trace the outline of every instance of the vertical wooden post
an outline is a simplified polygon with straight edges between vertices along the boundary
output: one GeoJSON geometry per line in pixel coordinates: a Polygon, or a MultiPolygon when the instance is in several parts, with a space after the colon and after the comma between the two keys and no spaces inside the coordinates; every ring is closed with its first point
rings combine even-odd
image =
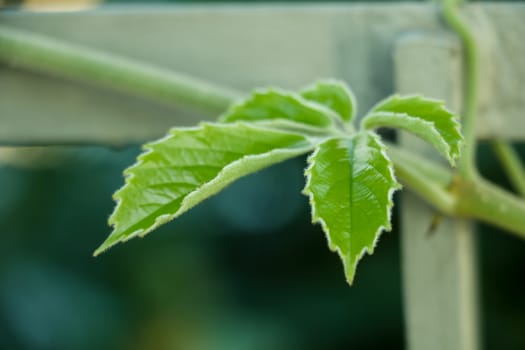
{"type": "MultiPolygon", "coordinates": [[[[402,194],[401,210],[403,287],[407,348],[413,350],[478,350],[478,322],[475,263],[475,247],[473,227],[470,222],[444,218],[435,229],[431,229],[432,222],[437,212],[424,202],[407,191],[402,194]]],[[[441,34],[413,34],[401,38],[396,44],[394,58],[394,71],[397,91],[402,94],[419,93],[431,97],[446,100],[449,108],[459,110],[460,106],[462,85],[461,72],[461,52],[459,42],[452,37],[441,34]]],[[[404,146],[420,151],[431,157],[440,157],[418,139],[405,135],[401,135],[401,141],[404,146]]]]}

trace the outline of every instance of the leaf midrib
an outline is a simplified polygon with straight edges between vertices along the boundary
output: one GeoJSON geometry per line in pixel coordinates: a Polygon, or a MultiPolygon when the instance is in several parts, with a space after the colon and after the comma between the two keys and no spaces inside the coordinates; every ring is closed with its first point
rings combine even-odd
{"type": "MultiPolygon", "coordinates": [[[[349,167],[349,174],[350,172],[349,181],[349,202],[352,203],[353,191],[353,177],[354,179],[353,173],[354,169],[355,151],[355,146],[354,142],[356,142],[359,136],[357,134],[352,138],[348,139],[347,148],[347,155],[349,167]]],[[[352,205],[349,205],[349,232],[353,232],[352,228],[353,222],[353,214],[354,216],[352,205]]],[[[350,234],[349,250],[352,251],[352,240],[350,234]]]]}

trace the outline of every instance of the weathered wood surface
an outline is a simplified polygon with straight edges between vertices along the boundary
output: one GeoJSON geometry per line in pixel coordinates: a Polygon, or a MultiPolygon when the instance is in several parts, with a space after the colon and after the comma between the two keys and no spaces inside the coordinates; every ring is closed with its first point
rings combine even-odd
{"type": "MultiPolygon", "coordinates": [[[[428,350],[478,350],[478,310],[476,289],[475,250],[474,229],[469,221],[444,218],[435,228],[430,227],[438,212],[406,190],[402,195],[401,205],[402,263],[404,306],[408,348],[415,350],[423,349],[428,350]]],[[[402,38],[396,45],[395,56],[396,88],[403,93],[411,93],[417,91],[450,101],[453,108],[459,109],[461,101],[461,65],[460,46],[454,37],[419,33],[402,38]]],[[[442,158],[430,147],[417,138],[402,134],[401,143],[408,147],[426,153],[428,157],[442,158]]]]}
{"type": "MultiPolygon", "coordinates": [[[[0,14],[0,23],[33,31],[60,39],[126,56],[244,90],[257,86],[275,85],[294,89],[322,77],[334,77],[346,80],[355,89],[362,113],[380,98],[393,92],[392,51],[395,40],[405,33],[414,31],[433,32],[444,31],[437,9],[433,4],[412,4],[238,5],[159,6],[111,7],[79,13],[21,13],[5,11],[0,14]]],[[[97,143],[118,144],[143,141],[162,135],[170,126],[193,124],[199,116],[91,86],[0,65],[0,144],[67,143],[97,143]]],[[[525,128],[515,127],[523,118],[522,107],[525,102],[525,39],[525,3],[470,5],[466,12],[473,25],[479,27],[485,55],[481,81],[480,136],[519,139],[525,137],[525,128]]],[[[429,79],[428,85],[439,83],[429,79]]]]}

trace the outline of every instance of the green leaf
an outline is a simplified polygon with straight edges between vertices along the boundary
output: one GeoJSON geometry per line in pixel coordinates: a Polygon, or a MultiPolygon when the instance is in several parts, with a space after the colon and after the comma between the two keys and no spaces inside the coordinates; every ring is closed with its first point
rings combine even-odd
{"type": "Polygon", "coordinates": [[[343,82],[335,80],[321,80],[303,89],[300,93],[303,97],[314,102],[324,105],[337,113],[341,120],[347,122],[351,121],[355,116],[357,104],[354,95],[347,85],[343,82]]]}
{"type": "Polygon", "coordinates": [[[337,251],[343,262],[346,278],[349,284],[353,282],[357,263],[366,251],[371,255],[382,231],[391,229],[390,221],[393,192],[401,187],[394,177],[392,163],[385,152],[385,147],[375,133],[368,131],[362,131],[348,138],[333,138],[321,143],[308,160],[309,165],[306,171],[307,183],[303,193],[309,196],[312,210],[312,222],[320,222],[327,237],[330,250],[337,251]]]}
{"type": "Polygon", "coordinates": [[[215,194],[238,178],[276,163],[310,151],[314,146],[306,137],[299,134],[273,130],[259,126],[239,122],[230,124],[202,124],[195,128],[175,128],[164,138],[145,146],[146,152],[139,156],[137,163],[125,171],[126,179],[125,185],[113,195],[118,204],[108,221],[113,227],[113,232],[95,253],[97,255],[118,242],[127,240],[138,235],[143,236],[162,224],[177,217],[205,199],[215,194]]]}
{"type": "Polygon", "coordinates": [[[228,111],[219,118],[219,122],[251,121],[286,120],[318,127],[329,127],[333,125],[332,118],[335,115],[333,111],[317,103],[313,103],[296,94],[276,89],[256,90],[249,98],[233,105],[228,111]]]}
{"type": "Polygon", "coordinates": [[[400,113],[384,112],[372,112],[364,119],[362,124],[364,129],[372,129],[380,127],[393,127],[406,130],[418,136],[432,145],[453,165],[455,162],[449,145],[438,131],[433,123],[425,120],[400,113]]]}
{"type": "Polygon", "coordinates": [[[459,157],[463,138],[460,132],[460,126],[457,116],[444,107],[444,102],[437,100],[425,98],[421,96],[401,96],[395,95],[381,102],[372,109],[362,121],[362,127],[369,129],[380,127],[393,127],[400,128],[413,133],[431,144],[454,165],[456,159],[459,157]]]}

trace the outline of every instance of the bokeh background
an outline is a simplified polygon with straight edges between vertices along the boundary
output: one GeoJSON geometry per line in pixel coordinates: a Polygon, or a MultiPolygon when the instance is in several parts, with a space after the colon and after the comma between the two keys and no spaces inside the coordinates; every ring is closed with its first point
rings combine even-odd
{"type": "MultiPolygon", "coordinates": [[[[383,235],[374,256],[366,256],[360,264],[354,287],[347,286],[338,257],[329,251],[320,227],[311,225],[307,198],[301,195],[305,158],[291,160],[242,179],[218,195],[142,240],[137,239],[116,247],[100,257],[93,258],[92,253],[110,231],[106,221],[113,208],[112,193],[123,184],[122,170],[133,163],[141,148],[136,145],[121,149],[94,147],[0,148],[0,349],[60,350],[64,349],[199,350],[296,350],[365,348],[370,349],[404,349],[404,341],[398,223],[395,216],[393,232],[383,235]]],[[[478,237],[480,296],[483,320],[481,334],[486,349],[525,349],[525,243],[496,229],[481,226],[478,237]]],[[[483,175],[505,186],[509,186],[489,148],[481,144],[479,161],[483,175]]],[[[3,1],[11,6],[23,6],[20,1],[3,1]]],[[[524,159],[525,145],[517,145],[524,159]]]]}

